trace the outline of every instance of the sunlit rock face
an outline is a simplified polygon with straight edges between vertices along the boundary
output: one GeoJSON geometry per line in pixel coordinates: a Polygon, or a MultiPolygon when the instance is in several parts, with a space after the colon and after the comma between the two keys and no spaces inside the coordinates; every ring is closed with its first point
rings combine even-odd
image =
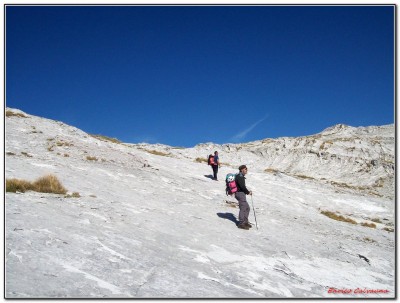
{"type": "Polygon", "coordinates": [[[8,107],[5,119],[5,179],[15,178],[29,182],[48,174],[55,175],[67,190],[66,194],[43,193],[30,190],[5,193],[5,298],[384,298],[393,298],[395,289],[394,184],[394,125],[355,128],[343,125],[336,125],[318,134],[304,137],[268,139],[240,144],[200,144],[192,148],[173,147],[160,144],[127,144],[102,136],[94,136],[61,122],[33,116],[8,107]],[[253,226],[249,231],[236,228],[239,210],[235,198],[225,194],[225,174],[236,173],[240,163],[249,167],[246,184],[254,194],[247,197],[251,208],[249,219],[253,226]],[[218,182],[211,179],[212,170],[204,160],[215,150],[219,150],[221,165],[218,182]]]}

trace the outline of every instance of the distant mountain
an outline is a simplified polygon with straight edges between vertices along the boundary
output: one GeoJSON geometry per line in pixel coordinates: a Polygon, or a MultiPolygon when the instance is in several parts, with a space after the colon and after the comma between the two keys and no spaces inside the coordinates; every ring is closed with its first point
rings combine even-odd
{"type": "Polygon", "coordinates": [[[252,170],[274,173],[284,173],[298,178],[311,179],[331,184],[341,190],[353,190],[364,194],[394,199],[395,189],[395,149],[394,124],[382,126],[354,127],[339,124],[324,130],[320,133],[314,135],[302,137],[284,137],[276,139],[267,139],[241,144],[226,144],[220,145],[211,143],[199,144],[192,148],[184,150],[177,150],[167,146],[158,146],[158,150],[189,158],[204,157],[216,150],[220,151],[220,160],[235,169],[242,163],[249,164],[252,170]]]}

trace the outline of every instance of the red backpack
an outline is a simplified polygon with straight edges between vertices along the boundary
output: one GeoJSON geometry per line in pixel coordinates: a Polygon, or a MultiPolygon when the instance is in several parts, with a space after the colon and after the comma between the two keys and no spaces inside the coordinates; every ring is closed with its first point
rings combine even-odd
{"type": "Polygon", "coordinates": [[[214,160],[214,156],[213,155],[209,155],[208,160],[208,165],[214,165],[215,164],[214,160]]]}
{"type": "Polygon", "coordinates": [[[232,195],[238,191],[238,189],[236,183],[236,174],[228,173],[226,176],[226,195],[232,195]]]}

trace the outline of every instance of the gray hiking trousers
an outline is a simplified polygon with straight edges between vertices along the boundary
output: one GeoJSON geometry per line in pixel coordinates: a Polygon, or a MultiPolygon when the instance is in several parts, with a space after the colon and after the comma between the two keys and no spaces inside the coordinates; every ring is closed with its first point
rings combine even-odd
{"type": "Polygon", "coordinates": [[[239,210],[240,208],[239,215],[239,224],[244,224],[249,223],[248,219],[250,211],[250,208],[248,203],[246,199],[246,194],[243,192],[236,192],[235,194],[235,198],[238,200],[239,204],[239,210]]]}

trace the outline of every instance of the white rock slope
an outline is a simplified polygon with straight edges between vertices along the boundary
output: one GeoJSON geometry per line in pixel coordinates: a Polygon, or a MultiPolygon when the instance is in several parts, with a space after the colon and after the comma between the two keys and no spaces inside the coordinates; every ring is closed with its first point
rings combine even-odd
{"type": "MultiPolygon", "coordinates": [[[[14,109],[6,109],[25,116],[6,116],[6,178],[17,178],[31,181],[48,173],[55,174],[70,193],[79,192],[81,198],[67,198],[61,195],[32,192],[6,194],[6,282],[5,298],[293,298],[373,298],[394,297],[395,286],[394,223],[394,189],[390,183],[394,177],[391,165],[394,161],[393,126],[356,129],[342,125],[307,138],[285,138],[232,145],[203,144],[187,150],[160,145],[136,144],[120,144],[94,138],[80,130],[62,123],[29,115],[14,109]],[[248,231],[237,229],[235,225],[238,209],[225,202],[236,200],[226,196],[224,182],[210,180],[211,168],[194,160],[204,157],[215,149],[220,150],[222,162],[229,163],[220,169],[220,179],[229,172],[235,172],[237,164],[246,163],[250,169],[246,184],[254,191],[253,199],[258,226],[248,231]],[[334,220],[324,215],[320,211],[330,211],[354,220],[356,224],[334,220]],[[383,181],[382,186],[374,186],[380,177],[383,181]],[[346,183],[349,187],[339,186],[331,182],[346,183]],[[376,229],[362,225],[375,223],[376,229]],[[346,293],[331,293],[333,288],[346,293]]],[[[255,223],[252,211],[250,219],[255,223]]]]}

